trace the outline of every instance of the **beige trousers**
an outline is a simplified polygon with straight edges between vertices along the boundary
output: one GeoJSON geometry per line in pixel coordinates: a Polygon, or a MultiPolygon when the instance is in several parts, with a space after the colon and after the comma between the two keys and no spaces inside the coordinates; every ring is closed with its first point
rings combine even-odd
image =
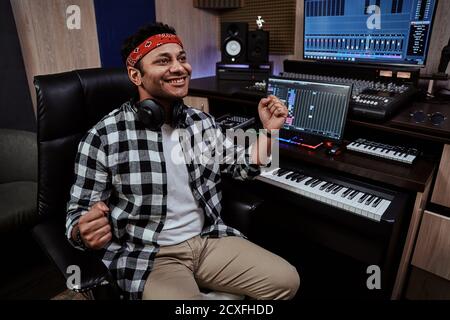
{"type": "Polygon", "coordinates": [[[232,236],[220,238],[203,238],[198,236],[176,245],[161,247],[159,252],[156,256],[152,271],[147,279],[142,299],[152,300],[157,299],[177,300],[184,299],[199,299],[203,298],[198,287],[212,290],[247,296],[254,299],[290,299],[294,297],[298,289],[300,281],[296,268],[282,258],[243,238],[232,236]]]}

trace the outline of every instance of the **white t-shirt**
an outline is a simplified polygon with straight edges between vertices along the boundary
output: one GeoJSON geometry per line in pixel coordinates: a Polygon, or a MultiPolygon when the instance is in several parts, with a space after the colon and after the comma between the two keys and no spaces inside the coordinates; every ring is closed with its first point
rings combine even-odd
{"type": "Polygon", "coordinates": [[[167,176],[167,214],[164,226],[157,241],[159,245],[164,246],[175,245],[198,235],[201,233],[204,223],[205,218],[203,210],[200,206],[198,201],[194,197],[189,182],[189,175],[179,140],[179,136],[178,129],[174,129],[165,123],[162,127],[163,151],[165,160],[167,176]]]}

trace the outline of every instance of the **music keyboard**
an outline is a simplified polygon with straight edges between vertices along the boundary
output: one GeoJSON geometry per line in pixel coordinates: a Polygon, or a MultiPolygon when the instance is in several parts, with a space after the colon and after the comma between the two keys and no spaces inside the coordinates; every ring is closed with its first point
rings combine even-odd
{"type": "Polygon", "coordinates": [[[302,170],[292,170],[285,168],[277,168],[272,170],[262,172],[256,179],[283,189],[293,192],[302,196],[343,210],[371,220],[379,222],[391,204],[392,196],[354,184],[328,177],[321,177],[315,174],[311,174],[302,170]]]}
{"type": "Polygon", "coordinates": [[[413,148],[409,148],[384,144],[360,138],[348,144],[346,147],[349,150],[367,154],[373,156],[387,159],[408,164],[412,164],[416,158],[418,154],[418,150],[413,148]]]}

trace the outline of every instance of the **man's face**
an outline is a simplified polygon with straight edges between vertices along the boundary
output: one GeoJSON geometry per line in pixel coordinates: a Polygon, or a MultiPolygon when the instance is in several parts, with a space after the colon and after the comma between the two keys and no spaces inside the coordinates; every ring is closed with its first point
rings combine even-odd
{"type": "Polygon", "coordinates": [[[188,93],[189,79],[193,68],[187,62],[185,51],[178,44],[170,43],[161,46],[151,51],[141,59],[141,69],[143,72],[141,76],[143,88],[150,97],[165,101],[171,101],[185,97],[188,93]]]}

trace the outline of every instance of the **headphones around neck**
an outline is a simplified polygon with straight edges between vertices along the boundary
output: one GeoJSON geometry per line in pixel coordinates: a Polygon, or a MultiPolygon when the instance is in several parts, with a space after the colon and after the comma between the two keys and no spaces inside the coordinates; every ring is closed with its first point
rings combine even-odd
{"type": "MultiPolygon", "coordinates": [[[[134,97],[131,101],[131,105],[132,105],[137,115],[138,120],[142,123],[149,129],[154,131],[159,130],[164,123],[166,117],[164,108],[159,103],[152,99],[145,99],[141,101],[137,101],[134,97]]],[[[183,100],[179,99],[172,103],[172,120],[171,124],[174,128],[182,124],[185,120],[185,110],[183,100]]]]}

